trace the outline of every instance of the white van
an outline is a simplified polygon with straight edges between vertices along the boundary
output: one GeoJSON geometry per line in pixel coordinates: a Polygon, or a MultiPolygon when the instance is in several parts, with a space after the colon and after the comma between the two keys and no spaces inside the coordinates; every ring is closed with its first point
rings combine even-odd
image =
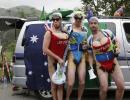
{"type": "MultiPolygon", "coordinates": [[[[118,57],[118,60],[122,70],[124,76],[125,82],[125,87],[126,89],[130,89],[130,19],[124,18],[101,18],[103,19],[99,19],[100,25],[100,27],[105,29],[106,28],[112,30],[115,34],[116,36],[119,40],[121,44],[121,52],[118,57]]],[[[23,38],[25,33],[26,33],[26,29],[29,27],[34,27],[36,25],[43,25],[44,27],[45,22],[41,21],[34,21],[30,22],[26,22],[23,26],[19,35],[16,46],[15,51],[14,57],[15,61],[13,67],[14,76],[13,77],[13,83],[15,86],[26,87],[26,78],[25,71],[24,54],[24,47],[22,45],[23,38]]],[[[94,79],[95,80],[91,80],[90,81],[89,76],[87,72],[86,79],[86,89],[98,89],[99,85],[98,78],[94,79]]],[[[114,82],[109,77],[109,88],[111,89],[115,89],[116,87],[114,82]]],[[[47,95],[48,91],[46,94],[44,90],[42,91],[40,90],[39,92],[41,96],[45,97],[49,97],[47,95]]],[[[48,81],[48,84],[50,84],[49,75],[46,79],[48,79],[43,81],[48,81]]],[[[85,19],[84,24],[87,28],[88,26],[87,21],[85,19]]],[[[36,37],[44,39],[43,38],[44,33],[43,32],[41,37],[36,37]]],[[[36,27],[35,28],[35,32],[36,30],[38,31],[36,27]]],[[[43,56],[45,56],[42,53],[40,54],[43,56]]],[[[46,61],[44,64],[45,65],[47,65],[46,61]]],[[[49,73],[45,71],[46,75],[47,74],[49,73]]],[[[41,33],[36,32],[38,33],[36,34],[41,34],[41,33]]],[[[88,31],[90,32],[89,28],[88,31]]],[[[33,37],[33,35],[31,32],[30,35],[31,33],[33,37]]],[[[34,54],[33,58],[35,56],[34,54]]],[[[76,84],[75,87],[76,89],[76,84]]],[[[42,42],[41,40],[40,42],[42,42]]],[[[37,52],[39,52],[38,50],[37,52]]],[[[42,48],[42,45],[41,46],[42,48]]]]}

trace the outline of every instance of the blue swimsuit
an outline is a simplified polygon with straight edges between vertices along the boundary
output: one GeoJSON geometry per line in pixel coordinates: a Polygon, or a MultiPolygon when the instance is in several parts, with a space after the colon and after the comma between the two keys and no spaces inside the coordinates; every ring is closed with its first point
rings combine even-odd
{"type": "Polygon", "coordinates": [[[83,51],[82,44],[85,40],[87,37],[87,36],[86,32],[72,32],[71,34],[70,45],[70,49],[74,57],[74,62],[77,64],[79,64],[82,56],[83,51]]]}

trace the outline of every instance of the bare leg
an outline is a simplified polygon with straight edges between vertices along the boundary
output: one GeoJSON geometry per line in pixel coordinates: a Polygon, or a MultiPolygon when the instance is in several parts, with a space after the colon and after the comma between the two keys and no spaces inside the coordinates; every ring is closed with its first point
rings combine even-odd
{"type": "Polygon", "coordinates": [[[57,90],[57,94],[58,100],[63,100],[63,85],[59,85],[61,86],[58,86],[57,90]]]}
{"type": "MultiPolygon", "coordinates": [[[[50,57],[48,57],[48,69],[50,78],[52,78],[53,73],[55,72],[55,68],[53,64],[54,64],[54,59],[53,59],[50,57]]],[[[51,90],[53,98],[53,100],[58,100],[57,94],[57,90],[58,86],[55,84],[51,82],[51,90]]]]}
{"type": "Polygon", "coordinates": [[[66,96],[66,100],[69,100],[69,98],[71,94],[72,90],[75,80],[75,76],[76,66],[73,61],[73,57],[71,53],[69,56],[68,62],[68,66],[67,77],[67,87],[66,96]]]}
{"type": "Polygon", "coordinates": [[[2,63],[2,82],[4,79],[4,74],[5,76],[4,69],[4,60],[2,63]]]}
{"type": "Polygon", "coordinates": [[[108,73],[107,72],[103,72],[101,69],[97,69],[98,77],[99,77],[100,87],[100,93],[99,91],[100,100],[106,100],[108,88],[108,73]]]}
{"type": "Polygon", "coordinates": [[[85,82],[86,70],[85,57],[85,55],[83,55],[82,59],[78,67],[78,71],[79,81],[78,94],[78,100],[81,100],[84,90],[85,86],[85,82]]]}
{"type": "Polygon", "coordinates": [[[11,83],[11,78],[9,66],[7,62],[7,60],[5,63],[8,74],[9,80],[11,83]]]}
{"type": "Polygon", "coordinates": [[[57,88],[58,88],[56,84],[52,83],[51,84],[51,90],[53,98],[53,100],[58,100],[57,93],[57,88]]]}
{"type": "Polygon", "coordinates": [[[115,82],[115,83],[117,87],[116,94],[116,100],[123,100],[124,90],[124,80],[122,72],[118,63],[116,59],[115,58],[115,62],[116,64],[114,72],[112,73],[112,77],[115,82]]]}

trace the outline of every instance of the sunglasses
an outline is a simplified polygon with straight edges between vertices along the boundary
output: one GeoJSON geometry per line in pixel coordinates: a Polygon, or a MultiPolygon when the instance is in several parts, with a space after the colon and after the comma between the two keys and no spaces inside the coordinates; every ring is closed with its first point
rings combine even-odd
{"type": "Polygon", "coordinates": [[[59,18],[53,18],[52,21],[59,21],[61,19],[59,18]]]}
{"type": "Polygon", "coordinates": [[[74,17],[75,20],[82,20],[84,18],[82,17],[74,17]]]}

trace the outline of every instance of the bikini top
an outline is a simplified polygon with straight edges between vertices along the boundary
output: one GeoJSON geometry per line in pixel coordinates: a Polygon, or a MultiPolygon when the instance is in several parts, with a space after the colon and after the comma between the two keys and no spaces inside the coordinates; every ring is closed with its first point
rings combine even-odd
{"type": "MultiPolygon", "coordinates": [[[[105,43],[95,46],[93,44],[93,35],[90,35],[87,41],[88,41],[89,46],[92,48],[93,48],[94,51],[95,49],[96,53],[101,53],[112,50],[113,49],[113,45],[112,41],[114,41],[115,37],[113,33],[111,32],[113,31],[107,30],[101,30],[105,37],[107,39],[105,43]]],[[[100,42],[99,41],[99,43],[100,43],[100,42]]]]}
{"type": "Polygon", "coordinates": [[[86,27],[82,26],[82,31],[81,32],[77,32],[73,31],[73,29],[72,25],[68,25],[67,27],[66,25],[68,33],[71,34],[70,41],[70,45],[76,44],[80,44],[81,43],[85,41],[83,40],[87,40],[87,36],[88,38],[87,33],[88,31],[86,27]]]}
{"type": "Polygon", "coordinates": [[[109,49],[110,45],[110,39],[111,38],[107,37],[107,41],[103,44],[98,46],[92,45],[93,49],[98,51],[101,52],[105,52],[109,49]]]}

